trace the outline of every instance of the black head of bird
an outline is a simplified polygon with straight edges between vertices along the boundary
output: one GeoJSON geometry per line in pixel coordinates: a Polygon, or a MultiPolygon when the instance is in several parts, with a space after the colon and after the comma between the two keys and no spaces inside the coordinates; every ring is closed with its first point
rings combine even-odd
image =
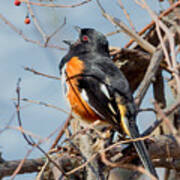
{"type": "Polygon", "coordinates": [[[70,41],[62,41],[65,43],[69,45],[71,50],[81,53],[85,53],[96,52],[105,55],[109,56],[109,48],[108,41],[104,34],[103,34],[99,32],[94,29],[90,28],[84,28],[82,29],[78,28],[79,36],[78,40],[74,43],[73,43],[70,41]]]}

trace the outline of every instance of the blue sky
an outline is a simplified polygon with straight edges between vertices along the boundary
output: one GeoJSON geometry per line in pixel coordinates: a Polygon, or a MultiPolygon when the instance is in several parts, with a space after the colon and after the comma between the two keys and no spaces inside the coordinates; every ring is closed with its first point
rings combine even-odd
{"type": "MultiPolygon", "coordinates": [[[[9,121],[12,118],[11,126],[17,126],[17,122],[15,114],[15,107],[13,103],[12,98],[16,97],[16,85],[18,78],[22,78],[21,87],[21,97],[42,101],[61,107],[68,111],[68,108],[63,98],[61,91],[60,81],[49,79],[39,76],[34,75],[30,72],[24,71],[23,67],[27,66],[35,69],[38,71],[57,76],[59,76],[58,65],[61,58],[65,55],[66,51],[61,51],[53,49],[40,47],[37,45],[26,42],[11,29],[0,20],[0,70],[1,74],[0,79],[1,84],[0,103],[0,128],[3,128],[9,121]]],[[[73,26],[77,25],[81,27],[92,27],[104,33],[110,32],[116,29],[113,25],[103,18],[95,1],[93,1],[83,6],[71,9],[71,8],[33,8],[45,32],[50,33],[63,23],[64,16],[67,18],[67,24],[50,42],[66,48],[62,41],[64,39],[74,40],[77,36],[77,32],[74,30],[73,26]]],[[[43,138],[47,137],[56,128],[62,125],[67,115],[56,110],[32,104],[22,103],[22,108],[21,112],[23,125],[24,129],[28,130],[38,135],[43,138]]],[[[3,158],[9,160],[22,159],[27,151],[30,147],[26,143],[19,132],[13,129],[9,129],[0,134],[0,151],[3,152],[3,158]]],[[[33,23],[25,26],[24,21],[27,11],[26,6],[22,4],[21,6],[15,7],[12,0],[10,1],[1,1],[0,13],[18,28],[22,30],[29,38],[40,40],[42,39],[33,25],[33,23]]],[[[130,14],[137,31],[150,22],[150,18],[145,11],[138,6],[131,0],[124,0],[123,3],[130,14]]],[[[107,12],[127,23],[125,17],[116,0],[113,1],[101,0],[107,12]]],[[[122,47],[128,41],[128,37],[123,34],[118,34],[107,38],[112,46],[122,47]]],[[[155,0],[148,0],[149,5],[156,11],[165,8],[167,4],[166,3],[160,4],[155,0]]],[[[43,155],[36,149],[30,156],[30,158],[37,157],[43,155]]],[[[27,179],[32,179],[33,175],[28,175],[24,176],[17,176],[16,180],[27,179]]],[[[53,138],[42,146],[47,150],[52,143],[53,138]]],[[[145,106],[148,106],[150,101],[150,97],[146,97],[145,106]]],[[[68,2],[66,1],[56,1],[62,4],[68,2]]],[[[68,1],[70,5],[78,1],[68,1]]],[[[146,118],[153,118],[147,113],[146,118]]]]}

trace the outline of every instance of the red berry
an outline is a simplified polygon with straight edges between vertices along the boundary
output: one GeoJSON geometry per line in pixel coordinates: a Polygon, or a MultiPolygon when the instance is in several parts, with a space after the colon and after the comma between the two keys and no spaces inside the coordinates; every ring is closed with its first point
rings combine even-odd
{"type": "Polygon", "coordinates": [[[25,24],[30,24],[31,21],[29,17],[26,17],[24,21],[25,24]]]}
{"type": "Polygon", "coordinates": [[[16,0],[14,1],[14,5],[19,6],[20,6],[21,2],[22,1],[16,0]]]}

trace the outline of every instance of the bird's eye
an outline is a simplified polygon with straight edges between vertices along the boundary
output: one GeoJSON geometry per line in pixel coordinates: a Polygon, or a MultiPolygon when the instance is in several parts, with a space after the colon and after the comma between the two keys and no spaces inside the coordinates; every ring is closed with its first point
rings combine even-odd
{"type": "Polygon", "coordinates": [[[85,34],[82,38],[83,41],[88,41],[89,39],[90,38],[86,35],[85,34]]]}

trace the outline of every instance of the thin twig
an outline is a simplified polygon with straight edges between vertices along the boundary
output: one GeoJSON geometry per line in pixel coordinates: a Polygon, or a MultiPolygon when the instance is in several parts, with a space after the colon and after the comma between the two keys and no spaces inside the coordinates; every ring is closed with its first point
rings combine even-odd
{"type": "Polygon", "coordinates": [[[61,80],[61,78],[54,76],[43,73],[39,72],[32,68],[26,67],[24,67],[24,70],[31,72],[37,75],[43,76],[49,78],[57,80],[61,80]]]}
{"type": "MultiPolygon", "coordinates": [[[[20,101],[22,101],[35,104],[41,105],[47,107],[52,108],[65,113],[69,115],[70,113],[69,112],[64,110],[64,109],[51,104],[49,104],[45,102],[34,100],[33,100],[26,98],[21,98],[20,101]]],[[[18,100],[15,98],[11,99],[14,100],[18,100]]]]}
{"type": "Polygon", "coordinates": [[[67,21],[65,16],[64,20],[63,24],[62,24],[53,32],[51,32],[53,33],[49,35],[48,38],[49,39],[50,39],[54,36],[66,25],[66,21],[67,21]]]}
{"type": "Polygon", "coordinates": [[[26,155],[24,157],[19,163],[19,164],[14,171],[11,177],[10,176],[10,180],[14,180],[14,179],[18,173],[19,173],[22,168],[23,164],[25,163],[25,161],[27,158],[31,153],[35,147],[32,147],[31,149],[27,151],[26,155]]]}
{"type": "Polygon", "coordinates": [[[41,47],[42,47],[46,48],[45,47],[61,50],[66,50],[66,48],[63,48],[57,45],[50,44],[46,44],[45,46],[45,44],[40,42],[40,41],[29,39],[23,32],[23,31],[17,28],[1,14],[0,15],[0,19],[6,24],[15,32],[20,36],[26,41],[31,43],[36,44],[41,47]]]}
{"type": "MultiPolygon", "coordinates": [[[[110,36],[123,32],[120,30],[115,30],[117,31],[110,32],[105,34],[105,36],[108,36],[106,37],[110,36]]],[[[115,49],[112,47],[110,47],[110,49],[115,49]]]]}
{"type": "Polygon", "coordinates": [[[134,32],[135,31],[136,31],[132,21],[129,14],[128,13],[124,7],[123,2],[122,4],[122,0],[118,0],[118,2],[120,6],[120,7],[123,11],[126,17],[126,18],[128,21],[130,25],[134,32]]]}
{"type": "Polygon", "coordinates": [[[49,161],[48,158],[41,168],[36,177],[36,180],[42,180],[43,178],[43,173],[49,164],[49,161]]]}
{"type": "Polygon", "coordinates": [[[176,135],[177,133],[177,131],[172,124],[166,115],[163,111],[159,106],[158,103],[154,102],[154,105],[156,110],[159,115],[167,125],[170,131],[173,135],[176,135]]]}
{"type": "Polygon", "coordinates": [[[69,126],[69,123],[72,118],[72,115],[69,115],[69,116],[64,124],[62,128],[59,132],[58,135],[52,145],[50,149],[54,149],[60,140],[64,133],[66,128],[69,126]]]}
{"type": "Polygon", "coordinates": [[[32,5],[34,5],[44,7],[59,8],[73,8],[84,5],[92,1],[93,0],[85,0],[79,3],[71,5],[66,5],[58,4],[46,3],[48,4],[43,3],[31,2],[32,1],[28,2],[28,0],[20,0],[21,2],[28,3],[32,5]]]}
{"type": "Polygon", "coordinates": [[[14,118],[16,114],[14,112],[11,117],[8,121],[6,125],[4,125],[6,126],[0,129],[0,135],[2,133],[7,129],[8,129],[14,118]]]}
{"type": "Polygon", "coordinates": [[[31,16],[35,26],[37,30],[40,34],[42,37],[45,43],[47,40],[47,36],[45,32],[40,25],[40,24],[37,19],[36,16],[35,16],[30,4],[30,1],[28,0],[26,0],[27,6],[27,8],[31,16]]]}

